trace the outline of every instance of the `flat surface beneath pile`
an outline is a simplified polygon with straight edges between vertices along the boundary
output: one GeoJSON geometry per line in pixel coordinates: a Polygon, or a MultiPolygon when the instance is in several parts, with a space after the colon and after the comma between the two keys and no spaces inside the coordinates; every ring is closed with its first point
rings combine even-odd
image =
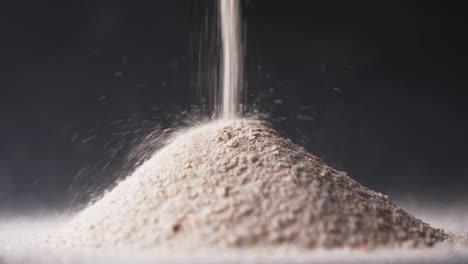
{"type": "MultiPolygon", "coordinates": [[[[244,251],[214,252],[207,251],[187,254],[179,254],[159,252],[121,251],[117,252],[107,251],[90,251],[42,249],[35,248],[31,242],[45,234],[68,219],[63,216],[44,216],[43,213],[41,217],[19,217],[15,216],[3,217],[0,221],[0,263],[116,263],[250,263],[377,263],[468,263],[468,248],[463,246],[452,246],[442,244],[433,248],[413,250],[381,250],[369,252],[353,250],[340,250],[326,251],[322,250],[305,252],[279,251],[272,252],[271,250],[259,251],[242,250],[244,251]]],[[[400,202],[406,210],[435,226],[444,228],[448,231],[459,234],[467,234],[468,228],[468,212],[462,203],[448,207],[430,205],[424,206],[420,204],[400,202]]]]}

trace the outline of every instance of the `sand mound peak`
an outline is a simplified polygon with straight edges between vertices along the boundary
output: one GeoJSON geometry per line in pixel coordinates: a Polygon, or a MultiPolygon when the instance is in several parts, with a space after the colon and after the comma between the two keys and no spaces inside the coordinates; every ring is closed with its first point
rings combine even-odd
{"type": "Polygon", "coordinates": [[[344,247],[405,247],[428,246],[445,239],[447,235],[441,230],[433,228],[410,215],[395,205],[384,195],[369,190],[350,178],[345,173],[334,170],[300,147],[285,139],[259,121],[238,120],[234,121],[219,121],[197,127],[179,135],[101,199],[81,212],[62,230],[50,238],[49,243],[56,243],[76,247],[117,247],[194,249],[212,247],[263,247],[325,248],[344,247]]]}

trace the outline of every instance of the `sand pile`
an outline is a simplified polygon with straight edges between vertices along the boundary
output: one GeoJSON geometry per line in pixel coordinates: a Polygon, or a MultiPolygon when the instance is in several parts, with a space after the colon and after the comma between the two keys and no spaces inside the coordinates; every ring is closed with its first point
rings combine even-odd
{"type": "Polygon", "coordinates": [[[177,136],[174,140],[98,201],[80,213],[58,233],[50,237],[48,243],[76,247],[119,247],[187,249],[238,247],[255,247],[268,248],[275,247],[312,248],[361,247],[368,248],[429,246],[448,237],[442,230],[433,228],[405,212],[390,201],[385,195],[371,191],[350,178],[345,173],[334,170],[300,147],[285,139],[259,121],[239,120],[235,121],[221,121],[194,128],[177,136]]]}

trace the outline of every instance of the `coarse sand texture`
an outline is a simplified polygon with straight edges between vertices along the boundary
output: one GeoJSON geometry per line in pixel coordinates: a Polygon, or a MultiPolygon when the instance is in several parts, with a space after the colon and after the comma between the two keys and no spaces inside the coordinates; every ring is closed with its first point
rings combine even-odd
{"type": "Polygon", "coordinates": [[[430,246],[449,237],[442,230],[430,227],[395,205],[384,195],[365,188],[344,173],[327,166],[317,158],[278,134],[260,121],[246,120],[218,121],[193,128],[174,137],[172,141],[100,199],[78,214],[63,228],[49,237],[47,244],[71,247],[135,248],[152,249],[159,248],[176,249],[233,248],[287,248],[304,249],[349,247],[353,248],[412,247],[430,246]]]}

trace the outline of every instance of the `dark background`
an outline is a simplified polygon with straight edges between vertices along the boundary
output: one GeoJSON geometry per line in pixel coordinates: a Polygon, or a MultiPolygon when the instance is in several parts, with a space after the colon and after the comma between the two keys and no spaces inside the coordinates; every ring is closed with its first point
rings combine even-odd
{"type": "MultiPolygon", "coordinates": [[[[254,0],[244,2],[244,14],[247,31],[246,85],[249,105],[261,112],[268,112],[275,127],[336,168],[346,170],[351,176],[370,188],[404,197],[429,198],[448,201],[467,197],[468,158],[467,147],[468,117],[466,65],[467,25],[463,7],[429,1],[422,5],[385,1],[380,3],[356,1],[293,1],[254,0]]],[[[3,1],[0,6],[0,207],[11,209],[27,205],[55,207],[88,200],[96,190],[101,190],[128,173],[134,159],[128,160],[134,146],[142,144],[150,149],[155,147],[143,139],[152,132],[161,135],[163,129],[183,123],[200,112],[196,91],[198,83],[196,57],[205,15],[212,15],[212,1],[195,0],[147,1],[3,1]]]]}

